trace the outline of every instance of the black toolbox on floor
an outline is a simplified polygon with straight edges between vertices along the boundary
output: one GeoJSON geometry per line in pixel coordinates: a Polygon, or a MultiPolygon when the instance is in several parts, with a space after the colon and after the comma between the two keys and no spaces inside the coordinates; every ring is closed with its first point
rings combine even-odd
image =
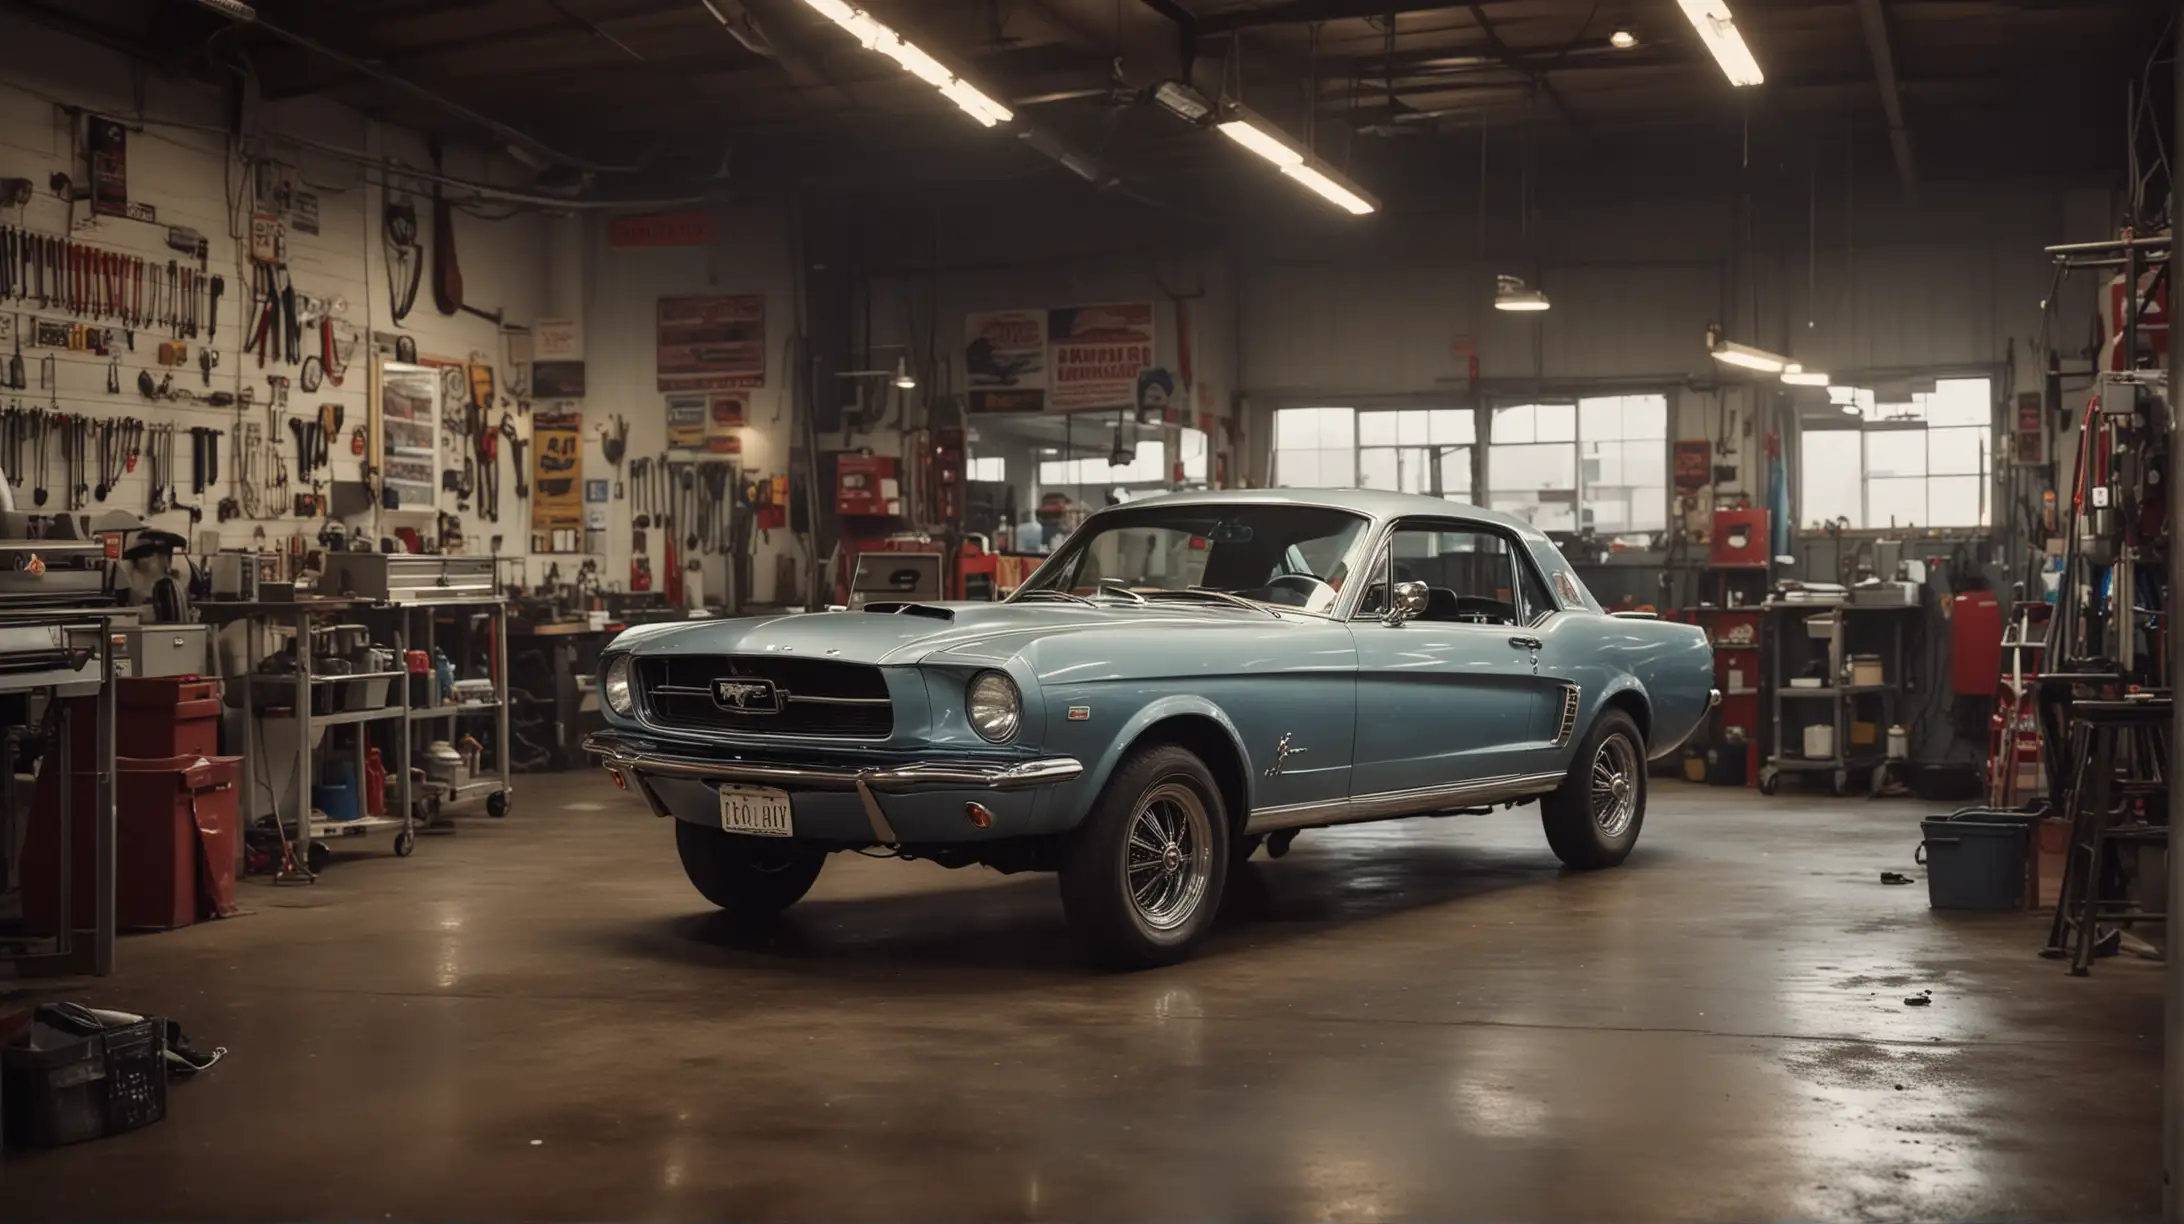
{"type": "Polygon", "coordinates": [[[8,1147],[51,1147],[87,1141],[144,1127],[163,1119],[166,1106],[166,1023],[155,1016],[124,1024],[103,1020],[98,1013],[70,1004],[37,1007],[28,1030],[0,1051],[0,1130],[8,1147]]]}

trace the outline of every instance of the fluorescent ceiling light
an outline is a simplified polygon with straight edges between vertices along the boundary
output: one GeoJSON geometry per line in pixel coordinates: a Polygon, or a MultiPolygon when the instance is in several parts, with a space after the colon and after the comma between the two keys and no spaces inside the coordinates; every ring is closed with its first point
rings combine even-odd
{"type": "Polygon", "coordinates": [[[1376,211],[1376,205],[1357,192],[1337,181],[1329,175],[1309,165],[1283,165],[1281,172],[1337,206],[1354,215],[1366,215],[1376,211]]]}
{"type": "Polygon", "coordinates": [[[853,36],[862,45],[896,62],[904,71],[931,86],[984,126],[991,127],[1014,118],[1011,111],[950,71],[934,57],[864,11],[842,0],[803,0],[808,6],[853,36]]]}
{"type": "Polygon", "coordinates": [[[1764,82],[1764,74],[1736,26],[1726,0],[1679,0],[1681,9],[1732,85],[1738,87],[1756,86],[1764,82]]]}
{"type": "Polygon", "coordinates": [[[1711,348],[1711,355],[1715,360],[1726,364],[1769,374],[1780,374],[1791,364],[1786,359],[1749,346],[1724,341],[1711,348]]]}
{"type": "Polygon", "coordinates": [[[1831,378],[1825,372],[1809,371],[1793,366],[1784,370],[1781,376],[1781,381],[1788,385],[1804,387],[1827,387],[1831,378]]]}
{"type": "Polygon", "coordinates": [[[1304,160],[1303,154],[1269,131],[1244,118],[1236,118],[1215,125],[1222,134],[1257,155],[1281,167],[1301,165],[1304,160]]]}
{"type": "Polygon", "coordinates": [[[1531,288],[1519,277],[1511,275],[1499,275],[1496,279],[1496,292],[1494,305],[1497,310],[1512,312],[1543,312],[1550,309],[1551,304],[1546,295],[1539,291],[1531,288]]]}

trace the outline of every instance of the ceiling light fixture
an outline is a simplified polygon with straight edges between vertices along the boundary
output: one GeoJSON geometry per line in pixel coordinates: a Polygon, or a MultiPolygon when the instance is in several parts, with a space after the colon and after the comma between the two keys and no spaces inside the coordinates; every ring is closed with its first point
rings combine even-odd
{"type": "Polygon", "coordinates": [[[892,379],[892,385],[897,388],[906,390],[915,389],[918,384],[916,378],[909,372],[905,358],[898,357],[892,379]]]}
{"type": "Polygon", "coordinates": [[[1276,127],[1239,104],[1226,103],[1213,126],[1227,138],[1279,168],[1283,174],[1325,200],[1354,215],[1368,215],[1379,210],[1379,202],[1327,164],[1297,147],[1276,127]]]}
{"type": "Polygon", "coordinates": [[[1304,155],[1267,127],[1262,127],[1256,118],[1236,117],[1218,123],[1216,127],[1219,132],[1246,149],[1281,168],[1304,164],[1304,155]]]}
{"type": "Polygon", "coordinates": [[[1764,74],[1736,26],[1726,0],[1678,0],[1681,9],[1732,85],[1738,87],[1758,86],[1764,82],[1764,74]]]}
{"type": "Polygon", "coordinates": [[[1283,165],[1281,172],[1330,202],[1354,215],[1367,215],[1376,211],[1376,205],[1354,190],[1336,181],[1323,172],[1307,164],[1283,165]]]}
{"type": "Polygon", "coordinates": [[[841,0],[803,0],[811,8],[856,38],[860,44],[893,60],[906,72],[933,88],[985,127],[1014,119],[1013,112],[949,70],[934,57],[864,11],[841,0]]]}
{"type": "Polygon", "coordinates": [[[1805,370],[1801,367],[1793,365],[1782,372],[1781,381],[1788,385],[1804,387],[1825,387],[1829,385],[1830,376],[1823,372],[1805,370]]]}
{"type": "Polygon", "coordinates": [[[1545,294],[1528,286],[1522,278],[1505,274],[1496,276],[1495,310],[1534,313],[1548,311],[1552,305],[1545,294]]]}
{"type": "Polygon", "coordinates": [[[1212,112],[1212,106],[1203,95],[1187,84],[1176,81],[1163,81],[1154,88],[1152,96],[1154,102],[1188,122],[1201,124],[1212,112]]]}
{"type": "Polygon", "coordinates": [[[1621,50],[1632,49],[1638,45],[1639,39],[1634,32],[1626,28],[1618,28],[1608,37],[1611,47],[1621,50]]]}

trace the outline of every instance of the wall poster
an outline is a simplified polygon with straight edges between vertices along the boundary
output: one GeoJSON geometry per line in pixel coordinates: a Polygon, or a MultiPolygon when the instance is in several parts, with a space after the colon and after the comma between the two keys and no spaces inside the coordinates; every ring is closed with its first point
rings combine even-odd
{"type": "Polygon", "coordinates": [[[721,455],[739,455],[742,450],[742,432],[748,421],[748,394],[741,392],[714,393],[709,398],[706,438],[706,447],[711,453],[721,455]]]}
{"type": "Polygon", "coordinates": [[[1005,310],[973,313],[967,316],[965,365],[970,412],[1037,412],[1045,410],[1047,379],[1047,312],[1043,310],[1005,310]]]}
{"type": "Polygon", "coordinates": [[[661,391],[721,390],[764,386],[765,378],[766,343],[763,294],[660,297],[657,318],[657,389],[661,391]]]}
{"type": "MultiPolygon", "coordinates": [[[[550,540],[555,532],[580,530],[583,524],[581,453],[582,415],[574,412],[534,412],[532,419],[533,488],[531,522],[534,537],[543,535],[550,540]]],[[[551,546],[534,551],[573,551],[551,546]]]]}
{"type": "Polygon", "coordinates": [[[687,394],[666,396],[666,421],[667,445],[670,450],[693,451],[705,449],[709,397],[702,394],[687,394]]]}
{"type": "Polygon", "coordinates": [[[1136,407],[1139,375],[1155,363],[1154,309],[1150,301],[1052,309],[1048,315],[1049,390],[1047,410],[1056,412],[1136,407]]]}
{"type": "Polygon", "coordinates": [[[1150,302],[1126,302],[1046,309],[975,312],[966,317],[965,366],[971,412],[1067,412],[1140,408],[1158,415],[1179,394],[1176,377],[1156,365],[1157,335],[1154,307],[1150,302]]]}

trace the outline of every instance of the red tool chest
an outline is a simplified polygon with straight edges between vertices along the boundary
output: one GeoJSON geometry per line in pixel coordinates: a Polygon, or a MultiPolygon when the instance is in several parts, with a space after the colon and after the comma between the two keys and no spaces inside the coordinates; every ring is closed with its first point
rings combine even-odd
{"type": "Polygon", "coordinates": [[[1770,537],[1769,511],[1762,509],[1725,509],[1715,511],[1709,560],[1712,567],[1743,567],[1764,568],[1770,564],[1770,537]]]}
{"type": "MultiPolygon", "coordinates": [[[[201,916],[224,916],[234,913],[239,809],[240,757],[179,756],[156,759],[116,758],[116,921],[121,928],[163,929],[189,925],[201,916]]],[[[49,770],[38,779],[35,816],[25,834],[22,873],[23,913],[36,930],[52,934],[59,926],[58,774],[49,770]]],[[[94,772],[85,768],[74,773],[71,789],[74,831],[71,845],[72,905],[78,930],[91,927],[95,896],[93,845],[94,772]]]]}
{"type": "MultiPolygon", "coordinates": [[[[116,681],[116,754],[122,757],[158,759],[182,756],[213,756],[218,752],[221,715],[220,687],[218,680],[189,677],[123,678],[116,681]]],[[[73,748],[79,768],[90,760],[96,744],[96,699],[79,698],[72,712],[73,748]]]]}

